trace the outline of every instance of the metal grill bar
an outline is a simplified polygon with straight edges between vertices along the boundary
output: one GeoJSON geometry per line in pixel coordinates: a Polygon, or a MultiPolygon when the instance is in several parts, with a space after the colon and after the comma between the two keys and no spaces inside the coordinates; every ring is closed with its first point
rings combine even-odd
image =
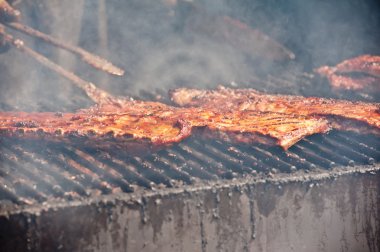
{"type": "MultiPolygon", "coordinates": [[[[218,168],[218,164],[215,165],[217,165],[214,171],[210,169],[208,164],[207,161],[211,159],[206,157],[206,160],[203,160],[203,156],[201,152],[200,151],[202,150],[193,150],[190,146],[183,144],[179,144],[176,149],[177,153],[177,155],[179,154],[182,158],[182,159],[185,163],[189,163],[190,166],[195,168],[196,172],[200,172],[204,176],[210,179],[217,179],[218,168]]],[[[223,171],[220,172],[223,173],[223,171]]]]}
{"type": "Polygon", "coordinates": [[[252,167],[252,169],[251,173],[255,174],[258,172],[262,172],[267,171],[268,168],[261,160],[250,154],[246,147],[243,146],[239,147],[230,145],[229,144],[227,149],[232,156],[240,160],[248,167],[252,167]]]}
{"type": "Polygon", "coordinates": [[[309,162],[315,164],[317,164],[322,167],[326,169],[333,167],[333,166],[337,164],[333,161],[326,158],[315,153],[311,150],[303,146],[302,146],[300,142],[299,144],[289,149],[289,152],[293,153],[303,159],[303,158],[309,162]]]}
{"type": "Polygon", "coordinates": [[[150,181],[144,177],[137,171],[136,170],[134,166],[130,166],[128,165],[124,162],[116,158],[111,158],[109,153],[101,150],[84,149],[86,152],[99,162],[99,166],[102,166],[104,163],[109,169],[111,168],[116,170],[121,178],[125,178],[129,183],[134,184],[148,188],[151,188],[151,181],[150,181]]]}
{"type": "Polygon", "coordinates": [[[159,184],[163,184],[170,187],[172,186],[171,181],[171,179],[164,174],[162,174],[162,172],[147,161],[139,157],[129,157],[128,153],[123,153],[117,152],[119,153],[114,153],[117,157],[125,162],[131,166],[135,167],[136,170],[144,177],[150,181],[150,185],[153,186],[154,184],[158,185],[159,184]]]}
{"type": "Polygon", "coordinates": [[[203,145],[200,146],[193,142],[189,142],[189,144],[187,145],[181,145],[182,150],[189,154],[194,161],[198,162],[201,167],[205,170],[211,174],[216,178],[225,176],[225,175],[229,174],[229,171],[219,159],[217,160],[214,159],[208,155],[203,153],[207,153],[205,146],[203,145]]]}
{"type": "Polygon", "coordinates": [[[36,183],[21,173],[17,171],[16,167],[15,167],[8,163],[8,160],[3,160],[5,161],[3,166],[4,168],[9,170],[3,178],[9,181],[9,185],[13,188],[16,193],[21,196],[21,197],[30,199],[34,201],[42,202],[46,200],[47,199],[47,195],[39,190],[39,188],[37,191],[36,183]]]}
{"type": "Polygon", "coordinates": [[[367,153],[369,156],[368,162],[369,164],[373,164],[375,160],[376,157],[377,161],[380,157],[380,151],[363,143],[358,142],[358,141],[353,138],[350,139],[343,135],[339,133],[338,132],[335,136],[335,139],[336,137],[338,141],[343,142],[347,145],[353,146],[354,149],[362,153],[367,153]]]}
{"type": "Polygon", "coordinates": [[[300,146],[304,146],[303,147],[308,149],[312,152],[316,153],[320,156],[325,158],[331,161],[330,164],[331,166],[331,162],[338,163],[342,165],[348,165],[350,161],[347,157],[336,154],[334,150],[331,145],[325,147],[325,143],[321,144],[316,144],[316,143],[309,140],[310,139],[306,139],[302,141],[301,140],[300,146]]]}
{"type": "Polygon", "coordinates": [[[191,184],[192,182],[191,176],[187,173],[181,170],[181,168],[179,167],[174,163],[163,155],[155,154],[154,154],[147,158],[147,159],[157,167],[162,167],[167,176],[172,178],[176,180],[181,180],[187,184],[191,184]]]}
{"type": "Polygon", "coordinates": [[[19,204],[26,204],[30,202],[28,202],[18,195],[15,189],[11,183],[4,175],[3,173],[0,173],[0,199],[3,200],[8,200],[14,203],[19,204]]]}
{"type": "Polygon", "coordinates": [[[101,150],[88,147],[47,143],[36,141],[15,141],[7,139],[2,140],[0,159],[0,200],[7,200],[19,205],[43,202],[51,198],[60,198],[71,199],[120,191],[125,192],[132,192],[136,186],[149,189],[162,186],[169,187],[191,184],[200,179],[210,180],[223,179],[229,179],[245,176],[255,176],[259,173],[293,172],[297,170],[328,169],[337,165],[370,164],[380,161],[379,148],[380,140],[372,136],[340,132],[333,132],[328,135],[311,136],[301,141],[286,152],[278,147],[270,147],[259,145],[236,145],[218,140],[208,141],[197,139],[189,139],[177,145],[143,157],[130,156],[125,150],[101,150]]]}
{"type": "Polygon", "coordinates": [[[74,192],[82,196],[86,196],[87,194],[85,187],[75,180],[73,175],[69,173],[62,167],[56,165],[51,162],[44,160],[44,155],[40,154],[34,149],[30,149],[25,145],[16,145],[14,149],[14,154],[26,161],[32,163],[37,166],[40,173],[50,174],[57,182],[56,186],[58,185],[66,191],[64,192],[74,192]]]}
{"type": "Polygon", "coordinates": [[[220,143],[212,142],[211,144],[207,143],[202,143],[199,141],[194,141],[195,145],[194,147],[200,149],[203,144],[205,151],[205,155],[211,157],[216,160],[220,160],[224,166],[225,167],[229,170],[233,172],[244,173],[250,173],[252,170],[252,168],[248,167],[240,160],[230,155],[229,156],[228,150],[225,145],[221,145],[220,143]]]}
{"type": "MultiPolygon", "coordinates": [[[[52,163],[59,167],[63,167],[66,170],[71,174],[71,179],[75,180],[82,184],[86,188],[97,189],[103,193],[107,193],[111,192],[111,186],[106,182],[102,182],[97,175],[85,167],[83,167],[69,156],[64,156],[64,149],[58,147],[53,145],[49,146],[48,153],[47,159],[49,163],[52,163]]],[[[46,155],[47,153],[42,153],[42,155],[46,155]]]]}
{"type": "MultiPolygon", "coordinates": [[[[344,144],[339,141],[337,141],[333,138],[327,138],[323,136],[323,141],[324,143],[328,143],[331,146],[335,146],[337,153],[342,154],[342,156],[348,157],[353,160],[352,161],[361,163],[368,164],[369,162],[370,157],[364,154],[357,151],[351,147],[351,148],[344,144]]],[[[353,163],[351,161],[351,160],[349,162],[353,163]]]]}
{"type": "Polygon", "coordinates": [[[269,151],[263,148],[255,146],[251,146],[250,148],[252,151],[250,152],[255,154],[254,155],[261,159],[267,166],[268,167],[276,168],[283,172],[289,172],[293,169],[291,164],[288,163],[283,160],[282,160],[276,155],[274,155],[269,151]]]}
{"type": "Polygon", "coordinates": [[[96,158],[77,148],[71,148],[69,147],[63,151],[69,151],[66,153],[72,157],[76,156],[75,157],[75,161],[76,159],[80,165],[87,168],[93,172],[92,176],[96,175],[98,179],[104,181],[104,180],[108,181],[113,185],[108,186],[113,188],[116,186],[120,187],[123,191],[128,192],[132,192],[133,190],[129,184],[119,172],[107,165],[103,163],[97,161],[96,158]]]}
{"type": "MultiPolygon", "coordinates": [[[[41,172],[35,165],[34,163],[26,161],[22,158],[22,162],[18,161],[19,162],[13,161],[15,160],[8,159],[5,163],[13,167],[24,176],[35,182],[35,186],[42,192],[47,193],[53,192],[53,196],[63,196],[63,191],[59,186],[55,186],[58,184],[57,181],[46,173],[41,172]]],[[[12,156],[13,153],[20,160],[22,156],[12,152],[11,148],[2,148],[3,155],[12,156]]]]}
{"type": "Polygon", "coordinates": [[[187,153],[182,154],[183,151],[177,146],[176,146],[166,152],[168,152],[168,157],[171,157],[173,161],[177,161],[182,170],[184,170],[189,174],[197,178],[197,177],[203,179],[210,180],[215,179],[214,175],[208,172],[198,163],[192,159],[191,159],[187,153]]]}

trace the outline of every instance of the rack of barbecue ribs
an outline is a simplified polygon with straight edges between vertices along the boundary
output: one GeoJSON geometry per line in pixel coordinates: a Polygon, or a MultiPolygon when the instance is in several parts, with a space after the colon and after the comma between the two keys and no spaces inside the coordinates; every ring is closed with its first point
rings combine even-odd
{"type": "Polygon", "coordinates": [[[331,99],[312,97],[308,97],[284,95],[273,95],[262,93],[252,89],[233,89],[222,87],[215,90],[205,90],[182,88],[171,91],[171,97],[174,103],[181,106],[188,107],[198,107],[211,109],[215,107],[220,107],[227,110],[238,111],[248,111],[264,113],[277,113],[285,115],[295,115],[315,118],[327,120],[329,127],[339,130],[378,134],[380,133],[380,103],[375,103],[353,102],[342,100],[331,99]]]}
{"type": "Polygon", "coordinates": [[[335,90],[348,90],[370,92],[380,92],[380,56],[367,55],[363,55],[355,58],[349,59],[342,62],[333,67],[323,66],[315,70],[319,74],[327,78],[330,83],[331,87],[335,90]]]}
{"type": "Polygon", "coordinates": [[[172,100],[181,107],[175,107],[157,102],[143,101],[119,98],[114,100],[108,95],[99,95],[99,89],[87,90],[89,92],[96,91],[98,95],[89,97],[99,97],[98,105],[72,113],[48,113],[0,112],[0,137],[42,139],[62,142],[73,141],[83,144],[89,144],[104,147],[126,148],[132,152],[148,148],[153,149],[179,142],[191,135],[207,138],[221,138],[227,141],[249,143],[261,143],[271,145],[278,145],[286,150],[298,141],[309,135],[317,133],[324,133],[332,128],[340,130],[352,130],[362,132],[379,133],[380,121],[379,104],[371,103],[353,102],[321,98],[264,94],[251,89],[232,89],[221,87],[216,90],[178,89],[171,92],[172,100]]]}
{"type": "Polygon", "coordinates": [[[73,113],[36,113],[14,112],[0,112],[0,136],[3,137],[52,140],[61,142],[74,141],[84,144],[96,145],[100,147],[117,147],[126,148],[133,151],[149,148],[155,148],[179,142],[193,134],[208,138],[213,137],[218,137],[228,141],[251,143],[257,142],[272,145],[279,145],[286,149],[306,136],[317,133],[323,133],[329,130],[327,120],[299,115],[289,115],[272,112],[264,112],[224,110],[192,107],[188,108],[179,108],[156,102],[126,100],[114,104],[105,104],[99,105],[73,113]]]}

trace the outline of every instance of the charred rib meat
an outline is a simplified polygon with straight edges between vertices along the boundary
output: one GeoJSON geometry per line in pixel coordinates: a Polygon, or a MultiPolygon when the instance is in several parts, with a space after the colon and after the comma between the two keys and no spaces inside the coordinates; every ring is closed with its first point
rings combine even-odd
{"type": "Polygon", "coordinates": [[[362,55],[352,59],[346,60],[338,64],[335,68],[335,72],[340,73],[354,73],[352,72],[366,73],[373,76],[378,77],[380,77],[380,56],[367,55],[362,55]]]}
{"type": "Polygon", "coordinates": [[[363,55],[358,57],[346,60],[333,67],[325,66],[316,69],[316,72],[322,76],[326,77],[329,81],[333,89],[342,90],[340,89],[351,90],[363,90],[369,92],[380,92],[380,56],[363,55]]]}
{"type": "Polygon", "coordinates": [[[177,104],[181,106],[193,106],[211,109],[215,107],[223,108],[227,110],[244,111],[251,111],[271,113],[278,113],[292,115],[311,116],[328,120],[331,127],[340,130],[361,131],[365,130],[372,133],[380,133],[380,105],[376,103],[353,102],[347,101],[322,98],[281,95],[272,95],[261,93],[252,89],[233,89],[221,87],[216,90],[205,90],[181,88],[171,92],[172,100],[177,104]]]}
{"type": "Polygon", "coordinates": [[[203,108],[176,108],[161,103],[125,100],[116,106],[108,104],[101,105],[74,113],[66,113],[62,114],[48,113],[0,112],[0,135],[19,138],[46,139],[60,141],[78,141],[85,144],[89,142],[101,146],[107,146],[111,141],[114,146],[135,150],[139,147],[154,147],[176,143],[190,136],[192,132],[199,133],[205,137],[220,137],[227,140],[250,143],[257,142],[268,144],[277,144],[286,149],[304,137],[316,133],[326,132],[329,128],[326,120],[317,118],[294,115],[288,115],[270,112],[240,111],[231,111],[203,108]]]}
{"type": "MultiPolygon", "coordinates": [[[[91,108],[72,113],[57,114],[49,113],[0,112],[0,135],[8,137],[57,140],[62,141],[73,141],[77,140],[82,143],[90,142],[100,146],[108,146],[112,142],[113,146],[135,150],[139,147],[155,147],[179,142],[188,137],[193,133],[197,133],[204,137],[218,137],[229,141],[251,143],[255,142],[281,145],[285,150],[306,136],[317,133],[324,133],[332,127],[341,130],[368,131],[378,133],[380,126],[379,104],[362,103],[311,97],[307,98],[296,96],[272,95],[264,94],[251,89],[230,89],[222,87],[216,90],[178,89],[172,92],[172,98],[178,105],[191,107],[173,107],[162,103],[113,98],[105,95],[95,96],[90,94],[90,97],[95,97],[99,104],[91,108]]],[[[91,88],[87,93],[94,93],[91,88]]]]}

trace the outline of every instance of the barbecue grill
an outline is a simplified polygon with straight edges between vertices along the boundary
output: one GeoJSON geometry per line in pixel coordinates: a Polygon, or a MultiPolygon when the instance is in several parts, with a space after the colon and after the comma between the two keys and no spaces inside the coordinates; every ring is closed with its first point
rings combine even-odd
{"type": "MultiPolygon", "coordinates": [[[[284,152],[281,148],[262,145],[234,144],[217,140],[204,140],[193,137],[173,146],[143,155],[133,155],[122,149],[101,149],[76,143],[68,144],[31,140],[0,139],[0,251],[242,251],[380,251],[380,138],[373,135],[334,131],[327,134],[308,136],[284,152]]],[[[251,62],[258,69],[232,83],[222,79],[224,85],[243,88],[248,87],[268,92],[343,98],[353,100],[380,101],[376,95],[356,93],[332,93],[326,82],[313,75],[311,69],[322,64],[330,63],[363,52],[380,54],[380,47],[373,46],[371,41],[379,41],[380,34],[375,32],[346,44],[346,49],[326,57],[326,61],[320,56],[323,38],[311,45],[312,36],[306,31],[317,23],[297,22],[316,19],[318,13],[307,19],[305,14],[295,11],[319,8],[322,14],[327,8],[312,2],[308,6],[301,4],[278,4],[274,1],[259,5],[238,1],[226,9],[232,16],[245,8],[242,20],[276,38],[295,52],[297,56],[295,61],[267,66],[251,62]],[[276,31],[285,29],[281,22],[287,18],[291,36],[276,31]],[[254,22],[254,15],[261,22],[254,22]]],[[[126,79],[112,79],[111,89],[121,90],[135,99],[152,100],[170,103],[167,93],[169,88],[192,84],[180,74],[163,79],[173,81],[164,86],[132,86],[131,81],[142,82],[154,77],[137,79],[137,74],[127,73],[126,79]]],[[[46,96],[24,110],[70,111],[91,103],[74,89],[63,105],[46,96]]],[[[115,31],[115,25],[124,19],[110,18],[108,35],[113,34],[117,38],[108,43],[110,59],[118,61],[124,57],[111,51],[119,51],[125,34],[115,31]]],[[[361,4],[335,2],[336,7],[348,5],[347,10],[341,15],[336,14],[338,19],[356,8],[361,15],[378,11],[380,6],[369,2],[361,4]]],[[[367,31],[374,31],[379,27],[380,19],[375,15],[372,21],[351,20],[348,25],[368,24],[367,31]]],[[[13,102],[0,102],[1,110],[23,109],[22,104],[16,107],[13,102]]],[[[112,13],[123,4],[116,1],[107,11],[112,13]]],[[[88,78],[94,77],[90,70],[79,67],[88,78]]],[[[218,84],[195,84],[194,85],[211,87],[218,84]]],[[[327,19],[318,23],[321,27],[331,20],[327,19]]],[[[79,41],[91,41],[91,34],[79,41]]],[[[90,15],[84,11],[84,21],[90,15]]],[[[90,44],[89,49],[96,49],[96,45],[90,44]]],[[[162,10],[155,10],[161,18],[162,10]]],[[[0,89],[5,90],[10,86],[3,85],[0,89]]],[[[41,78],[52,78],[49,73],[41,78]]],[[[131,0],[132,7],[138,4],[131,0]]],[[[344,41],[334,38],[336,43],[344,41]]],[[[155,52],[152,57],[162,54],[155,52]]]]}

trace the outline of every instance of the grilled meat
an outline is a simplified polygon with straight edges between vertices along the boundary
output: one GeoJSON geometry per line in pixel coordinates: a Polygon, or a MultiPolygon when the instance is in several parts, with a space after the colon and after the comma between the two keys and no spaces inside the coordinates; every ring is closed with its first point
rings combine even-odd
{"type": "Polygon", "coordinates": [[[227,110],[265,112],[279,113],[293,115],[311,116],[328,120],[331,127],[340,130],[361,131],[365,130],[372,133],[380,133],[380,105],[376,103],[353,102],[347,101],[322,98],[281,95],[272,95],[261,93],[252,89],[233,89],[221,87],[216,90],[205,90],[181,88],[171,92],[172,101],[181,106],[190,106],[211,109],[216,107],[227,110]]]}
{"type": "Polygon", "coordinates": [[[17,21],[19,20],[21,15],[20,11],[19,11],[15,9],[5,0],[0,0],[0,22],[12,22],[17,21]]]}
{"type": "Polygon", "coordinates": [[[337,91],[342,90],[363,91],[368,93],[372,93],[374,92],[376,93],[380,91],[380,78],[375,77],[368,75],[369,76],[364,76],[350,77],[346,75],[332,74],[330,74],[325,76],[328,80],[332,88],[337,91]]]}
{"type": "Polygon", "coordinates": [[[129,149],[129,145],[134,147],[130,149],[140,149],[137,147],[151,143],[158,145],[173,142],[178,142],[190,134],[185,124],[175,118],[163,118],[142,113],[137,115],[133,113],[98,113],[96,114],[83,112],[73,113],[39,113],[9,112],[0,112],[0,136],[5,137],[32,139],[43,139],[62,142],[67,142],[67,141],[106,147],[112,142],[112,146],[122,146],[129,149]]]}
{"type": "Polygon", "coordinates": [[[358,57],[346,60],[333,67],[323,66],[315,70],[319,75],[326,77],[329,81],[333,89],[341,90],[343,89],[356,91],[361,90],[368,92],[380,92],[380,56],[363,55],[358,57]]]}
{"type": "Polygon", "coordinates": [[[367,55],[363,55],[355,58],[349,59],[342,62],[335,66],[335,72],[340,74],[345,73],[352,73],[356,72],[361,73],[365,73],[376,77],[380,77],[380,56],[367,55]]]}
{"type": "MultiPolygon", "coordinates": [[[[238,111],[221,109],[217,107],[213,108],[198,108],[194,107],[184,108],[179,108],[166,105],[156,102],[132,101],[125,101],[116,109],[120,112],[125,113],[125,111],[137,115],[142,113],[146,115],[157,116],[167,121],[177,122],[180,121],[182,125],[187,127],[186,131],[189,135],[194,128],[196,134],[213,138],[218,137],[235,142],[253,143],[258,142],[270,145],[277,144],[286,149],[306,136],[318,133],[325,133],[330,129],[326,120],[303,116],[295,115],[286,115],[278,113],[271,113],[256,111],[238,111]]],[[[114,105],[105,105],[96,107],[96,110],[101,113],[107,113],[110,111],[115,111],[114,105]]]]}
{"type": "Polygon", "coordinates": [[[258,142],[271,145],[276,144],[286,149],[304,137],[312,134],[327,132],[331,127],[342,130],[366,130],[378,132],[380,126],[379,105],[366,103],[342,101],[322,98],[309,98],[294,96],[269,95],[248,89],[230,89],[221,87],[217,90],[178,89],[172,92],[172,98],[178,105],[191,107],[173,107],[162,103],[130,100],[125,98],[115,98],[103,91],[93,87],[86,90],[90,97],[97,101],[98,105],[72,113],[36,113],[14,112],[0,112],[0,136],[5,137],[39,139],[46,139],[56,141],[76,141],[82,144],[90,144],[98,146],[127,148],[132,151],[148,148],[152,148],[177,143],[195,133],[199,134],[203,137],[218,137],[228,141],[250,143],[258,142]]]}
{"type": "Polygon", "coordinates": [[[197,118],[195,121],[198,127],[203,127],[199,133],[209,138],[213,138],[217,137],[227,141],[238,143],[262,143],[268,145],[278,145],[286,150],[300,140],[306,136],[318,133],[325,133],[330,130],[327,120],[317,118],[294,115],[285,115],[280,113],[248,111],[239,111],[233,112],[231,111],[226,113],[217,112],[217,115],[207,119],[206,125],[199,124],[197,118]]]}
{"type": "Polygon", "coordinates": [[[178,108],[155,102],[151,102],[124,100],[122,103],[119,99],[118,107],[113,104],[103,104],[73,113],[66,113],[62,114],[50,113],[0,112],[0,135],[3,137],[45,139],[56,141],[76,141],[80,143],[102,146],[108,146],[111,141],[113,147],[129,148],[133,150],[149,147],[156,147],[176,143],[190,136],[193,131],[205,137],[213,137],[218,136],[226,140],[249,143],[258,142],[266,144],[277,144],[286,149],[304,137],[316,133],[323,133],[330,129],[324,119],[294,115],[287,115],[276,113],[245,111],[231,111],[203,108],[178,108]]]}

